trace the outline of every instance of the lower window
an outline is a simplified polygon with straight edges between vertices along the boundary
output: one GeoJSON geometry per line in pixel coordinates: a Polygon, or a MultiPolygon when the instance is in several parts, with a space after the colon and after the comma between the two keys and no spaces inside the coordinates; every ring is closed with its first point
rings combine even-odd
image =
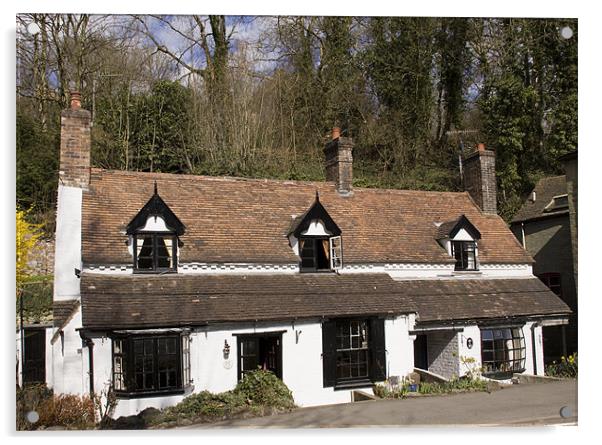
{"type": "Polygon", "coordinates": [[[340,321],[336,321],[337,339],[337,355],[336,359],[337,373],[337,380],[342,381],[348,379],[360,379],[369,377],[369,371],[368,322],[365,320],[344,320],[340,321]]]}
{"type": "Polygon", "coordinates": [[[384,325],[384,320],[377,318],[361,319],[334,319],[323,322],[322,329],[323,350],[322,351],[324,387],[346,388],[356,386],[369,386],[373,382],[386,380],[386,359],[384,325]]]}
{"type": "Polygon", "coordinates": [[[483,375],[492,378],[509,378],[514,372],[522,372],[525,370],[526,352],[525,341],[521,328],[500,328],[496,329],[481,329],[481,350],[483,370],[483,375]]]}
{"type": "Polygon", "coordinates": [[[190,382],[189,336],[178,335],[113,337],[113,386],[116,393],[133,395],[155,393],[176,392],[184,389],[190,382]]]}

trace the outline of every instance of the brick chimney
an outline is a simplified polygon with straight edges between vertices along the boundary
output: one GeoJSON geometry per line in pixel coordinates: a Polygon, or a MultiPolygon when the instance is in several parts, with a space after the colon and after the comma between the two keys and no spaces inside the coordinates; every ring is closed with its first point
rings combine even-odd
{"type": "Polygon", "coordinates": [[[335,182],[336,188],[339,193],[344,195],[348,195],[352,193],[353,168],[352,166],[353,160],[352,156],[353,144],[352,138],[340,136],[340,129],[336,126],[332,131],[332,138],[324,147],[326,175],[326,180],[335,182]]]}
{"type": "Polygon", "coordinates": [[[62,185],[87,189],[90,178],[90,156],[91,142],[90,129],[91,117],[90,112],[81,108],[81,97],[80,93],[72,90],[71,94],[70,107],[61,112],[61,128],[60,159],[59,180],[62,185]]]}
{"type": "Polygon", "coordinates": [[[468,192],[484,213],[493,214],[497,214],[497,193],[495,163],[495,151],[487,149],[483,143],[479,143],[474,151],[465,157],[464,162],[464,189],[468,192]]]}

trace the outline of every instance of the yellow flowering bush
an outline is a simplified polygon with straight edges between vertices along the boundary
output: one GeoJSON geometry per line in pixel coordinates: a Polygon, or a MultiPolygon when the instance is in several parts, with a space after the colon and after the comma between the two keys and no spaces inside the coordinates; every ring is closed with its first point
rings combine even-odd
{"type": "Polygon", "coordinates": [[[578,374],[578,360],[577,353],[572,354],[567,357],[562,356],[559,363],[554,362],[546,367],[546,375],[555,377],[570,378],[576,378],[578,374]]]}

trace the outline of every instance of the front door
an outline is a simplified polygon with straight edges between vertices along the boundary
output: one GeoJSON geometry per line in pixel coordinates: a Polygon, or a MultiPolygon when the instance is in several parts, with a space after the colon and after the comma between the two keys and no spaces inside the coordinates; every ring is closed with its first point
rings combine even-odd
{"type": "Polygon", "coordinates": [[[427,340],[427,336],[423,334],[418,334],[420,335],[416,335],[416,339],[414,342],[414,367],[426,370],[428,370],[428,359],[427,340]]]}
{"type": "Polygon", "coordinates": [[[24,328],[24,352],[23,375],[23,384],[45,383],[45,343],[46,337],[44,328],[24,328]]]}
{"type": "Polygon", "coordinates": [[[261,369],[273,372],[278,378],[282,379],[282,369],[281,334],[268,334],[246,335],[238,336],[238,351],[239,355],[238,362],[238,379],[240,380],[245,373],[259,369],[261,369]]]}

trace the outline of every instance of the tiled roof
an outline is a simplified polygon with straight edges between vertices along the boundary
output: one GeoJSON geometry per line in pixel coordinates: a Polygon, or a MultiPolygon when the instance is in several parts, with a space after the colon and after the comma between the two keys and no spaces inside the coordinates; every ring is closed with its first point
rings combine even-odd
{"type": "Polygon", "coordinates": [[[75,300],[55,301],[53,303],[53,323],[54,327],[62,327],[66,321],[70,318],[72,314],[79,306],[79,301],[74,299],[75,300]]]}
{"type": "Polygon", "coordinates": [[[486,319],[536,315],[552,315],[569,314],[569,308],[538,279],[475,279],[394,281],[386,274],[356,274],[224,275],[107,275],[83,273],[81,286],[83,326],[92,329],[157,328],[227,322],[286,320],[301,318],[394,314],[417,312],[419,322],[486,319]]]}
{"type": "Polygon", "coordinates": [[[569,314],[570,310],[566,304],[552,292],[537,278],[521,278],[519,279],[471,279],[406,281],[402,282],[405,294],[410,302],[418,308],[418,322],[473,320],[539,315],[569,314]]]}
{"type": "Polygon", "coordinates": [[[159,276],[137,275],[98,275],[83,273],[81,285],[83,326],[89,328],[111,327],[116,328],[167,327],[221,322],[275,320],[287,320],[297,318],[383,314],[398,314],[416,311],[399,294],[402,289],[386,274],[364,274],[342,275],[331,274],[227,275],[169,275],[159,276]]]}
{"type": "Polygon", "coordinates": [[[550,204],[554,196],[563,195],[567,193],[566,180],[566,176],[561,176],[542,178],[536,185],[533,191],[536,198],[534,203],[532,200],[532,192],[512,219],[512,223],[528,221],[529,220],[561,215],[568,215],[568,207],[562,210],[549,212],[544,211],[546,207],[550,204]]]}
{"type": "Polygon", "coordinates": [[[154,182],[158,183],[158,193],[187,228],[181,239],[180,262],[239,263],[295,263],[299,261],[289,244],[287,234],[294,219],[305,212],[312,204],[318,190],[321,203],[342,231],[345,263],[385,263],[392,262],[441,263],[454,261],[437,242],[437,222],[452,221],[465,214],[482,235],[479,245],[480,263],[532,263],[532,258],[519,244],[500,217],[483,214],[467,193],[411,191],[355,188],[352,196],[344,197],[337,193],[333,183],[268,180],[114,171],[92,169],[90,186],[83,198],[82,253],[84,264],[132,264],[126,244],[125,228],[153,194],[154,182]]]}

